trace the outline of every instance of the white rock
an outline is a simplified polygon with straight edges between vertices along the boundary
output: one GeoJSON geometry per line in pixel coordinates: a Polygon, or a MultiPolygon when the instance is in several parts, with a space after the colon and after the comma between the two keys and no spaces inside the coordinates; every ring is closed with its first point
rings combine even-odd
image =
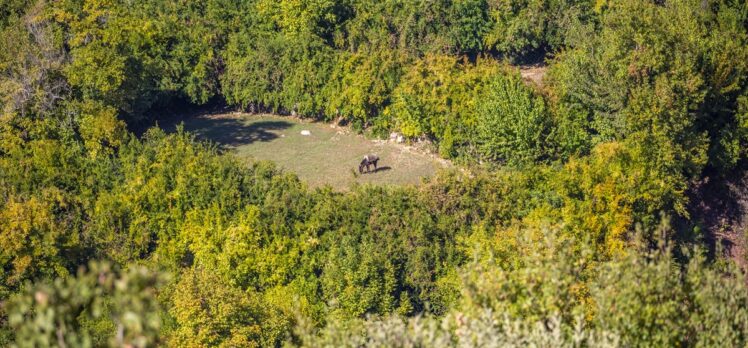
{"type": "Polygon", "coordinates": [[[398,137],[398,133],[394,132],[393,131],[390,135],[390,140],[394,140],[398,137]]]}
{"type": "Polygon", "coordinates": [[[397,138],[397,143],[403,143],[404,141],[404,137],[402,135],[398,135],[397,138]]]}
{"type": "Polygon", "coordinates": [[[307,136],[311,135],[311,132],[308,130],[302,130],[301,133],[301,135],[307,136]]]}

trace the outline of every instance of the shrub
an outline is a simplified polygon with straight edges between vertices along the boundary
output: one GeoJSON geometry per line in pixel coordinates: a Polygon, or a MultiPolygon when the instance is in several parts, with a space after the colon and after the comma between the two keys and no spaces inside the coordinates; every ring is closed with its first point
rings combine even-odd
{"type": "Polygon", "coordinates": [[[549,158],[550,152],[549,135],[551,123],[542,98],[533,94],[532,90],[523,84],[519,76],[494,75],[485,88],[476,103],[477,113],[477,141],[480,156],[485,159],[511,165],[518,165],[531,163],[549,158]]]}

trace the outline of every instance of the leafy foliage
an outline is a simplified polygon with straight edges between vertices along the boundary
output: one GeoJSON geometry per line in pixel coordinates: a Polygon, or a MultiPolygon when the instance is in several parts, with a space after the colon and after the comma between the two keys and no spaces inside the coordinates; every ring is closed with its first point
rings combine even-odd
{"type": "Polygon", "coordinates": [[[542,98],[534,96],[517,77],[509,78],[502,76],[497,76],[487,82],[483,94],[478,100],[476,108],[478,120],[476,127],[480,155],[485,158],[493,161],[512,164],[533,163],[544,159],[551,151],[546,148],[551,145],[548,138],[551,126],[542,98]]]}
{"type": "Polygon", "coordinates": [[[491,18],[491,29],[485,34],[484,39],[487,46],[513,57],[521,57],[539,50],[547,49],[554,50],[569,44],[573,44],[578,39],[576,35],[580,25],[592,22],[592,2],[585,0],[580,1],[574,0],[495,0],[489,2],[488,13],[491,18]]]}
{"type": "Polygon", "coordinates": [[[123,0],[65,0],[49,2],[0,1],[0,346],[140,346],[162,344],[177,346],[409,346],[539,345],[598,346],[746,346],[748,321],[744,272],[715,250],[703,251],[716,236],[692,218],[689,191],[699,182],[745,172],[748,143],[748,9],[745,2],[725,0],[610,1],[502,0],[193,1],[145,0],[135,6],[123,0]],[[155,120],[156,110],[182,103],[205,104],[222,100],[238,108],[345,122],[376,135],[399,131],[410,141],[430,140],[442,157],[458,159],[461,166],[413,187],[356,186],[340,193],[328,188],[310,189],[296,177],[264,162],[244,163],[179,129],[171,135],[155,128],[137,136],[126,130],[155,120]],[[538,84],[525,82],[509,62],[525,62],[546,58],[548,76],[538,84]],[[659,227],[664,215],[673,217],[673,229],[659,227]]]}
{"type": "Polygon", "coordinates": [[[110,346],[123,346],[144,347],[159,343],[160,316],[155,293],[163,278],[142,267],[134,267],[125,272],[115,271],[106,263],[91,263],[88,270],[81,269],[76,277],[64,279],[58,278],[52,283],[40,283],[13,297],[9,303],[9,323],[15,330],[16,345],[20,347],[45,346],[71,346],[88,347],[106,342],[110,346]],[[98,332],[86,324],[99,321],[111,321],[111,325],[105,325],[106,332],[98,332]],[[108,341],[97,342],[97,335],[107,337],[108,341]]]}
{"type": "Polygon", "coordinates": [[[660,152],[650,155],[666,170],[697,175],[705,165],[730,168],[737,163],[738,157],[728,159],[715,154],[728,154],[721,147],[738,142],[734,131],[738,126],[736,108],[738,97],[745,89],[745,29],[740,27],[745,21],[745,6],[730,2],[721,3],[705,11],[698,1],[667,1],[663,6],[648,1],[613,4],[601,17],[602,27],[600,33],[560,56],[553,72],[553,90],[568,109],[588,112],[586,127],[595,135],[592,142],[631,138],[640,146],[660,152]]]}
{"type": "MultiPolygon", "coordinates": [[[[733,268],[708,264],[700,250],[690,250],[690,260],[683,266],[676,262],[670,247],[635,253],[598,265],[587,262],[588,253],[594,252],[575,241],[557,239],[528,230],[518,233],[515,245],[526,252],[520,256],[520,264],[508,266],[491,257],[500,254],[484,255],[465,269],[462,303],[442,318],[428,316],[405,319],[395,317],[373,318],[345,323],[333,323],[320,330],[303,326],[297,332],[303,346],[331,346],[341,342],[350,347],[403,346],[488,346],[492,347],[537,345],[570,346],[588,345],[605,347],[681,345],[685,346],[744,345],[747,326],[745,285],[741,272],[733,268]],[[719,287],[702,286],[705,278],[719,287]],[[711,313],[704,322],[703,310],[711,313]],[[728,302],[735,306],[724,307],[728,302]]],[[[502,244],[489,242],[493,247],[502,248],[502,244]]]]}
{"type": "Polygon", "coordinates": [[[182,273],[181,278],[175,287],[172,299],[174,304],[170,311],[179,327],[171,334],[170,345],[179,346],[193,346],[197,347],[208,346],[244,347],[258,346],[262,341],[260,325],[263,319],[261,310],[257,298],[247,294],[236,288],[223,285],[222,279],[216,275],[200,269],[191,269],[182,273]]]}

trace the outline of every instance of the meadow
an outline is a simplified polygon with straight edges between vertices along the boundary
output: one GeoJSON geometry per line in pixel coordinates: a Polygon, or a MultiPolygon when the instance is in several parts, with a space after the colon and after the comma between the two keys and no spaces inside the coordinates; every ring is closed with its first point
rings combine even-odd
{"type": "Polygon", "coordinates": [[[346,189],[355,184],[393,184],[398,185],[419,184],[423,178],[432,176],[441,168],[450,167],[449,162],[430,154],[424,149],[388,140],[370,139],[347,128],[321,122],[313,122],[292,117],[267,114],[220,113],[198,115],[164,126],[172,132],[179,124],[183,124],[184,130],[194,133],[199,139],[211,142],[249,163],[255,160],[266,160],[273,161],[282,168],[296,174],[313,188],[328,185],[338,189],[346,189]],[[357,167],[365,154],[377,154],[380,158],[378,170],[359,175],[357,167]],[[302,135],[302,130],[308,130],[311,135],[302,135]]]}

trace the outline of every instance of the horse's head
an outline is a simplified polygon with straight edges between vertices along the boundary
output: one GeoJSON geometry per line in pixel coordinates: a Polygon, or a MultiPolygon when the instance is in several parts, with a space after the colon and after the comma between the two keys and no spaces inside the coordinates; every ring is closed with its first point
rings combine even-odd
{"type": "Polygon", "coordinates": [[[363,174],[363,169],[366,164],[366,160],[363,160],[359,165],[358,169],[359,173],[359,174],[363,174]]]}

